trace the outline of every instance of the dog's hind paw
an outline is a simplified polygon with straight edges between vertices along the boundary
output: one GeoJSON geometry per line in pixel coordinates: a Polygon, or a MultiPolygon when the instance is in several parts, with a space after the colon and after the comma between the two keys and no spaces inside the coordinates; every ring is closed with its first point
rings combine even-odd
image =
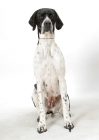
{"type": "Polygon", "coordinates": [[[51,114],[51,116],[52,118],[54,114],[53,111],[49,111],[45,114],[48,115],[46,114],[51,114]]]}

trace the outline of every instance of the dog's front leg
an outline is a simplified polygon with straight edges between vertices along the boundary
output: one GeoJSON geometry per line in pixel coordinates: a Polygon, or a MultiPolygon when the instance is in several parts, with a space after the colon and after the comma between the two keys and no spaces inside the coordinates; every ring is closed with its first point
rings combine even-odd
{"type": "Polygon", "coordinates": [[[45,112],[44,101],[43,87],[43,83],[40,81],[38,81],[37,86],[38,97],[39,103],[39,107],[40,113],[39,111],[40,115],[40,119],[37,130],[39,133],[42,133],[47,131],[46,124],[45,112]]]}
{"type": "Polygon", "coordinates": [[[66,85],[66,81],[65,81],[64,77],[59,77],[59,86],[62,100],[63,110],[64,124],[64,126],[67,130],[68,128],[70,132],[73,127],[74,127],[71,121],[71,119],[69,115],[68,108],[68,101],[67,103],[68,99],[67,101],[68,98],[66,85]]]}

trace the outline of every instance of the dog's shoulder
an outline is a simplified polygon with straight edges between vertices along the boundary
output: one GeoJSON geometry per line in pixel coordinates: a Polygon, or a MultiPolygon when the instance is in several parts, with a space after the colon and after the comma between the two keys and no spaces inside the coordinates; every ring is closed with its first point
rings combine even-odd
{"type": "Polygon", "coordinates": [[[61,50],[57,44],[55,44],[52,50],[53,56],[53,58],[57,60],[58,61],[64,61],[64,58],[61,50]]]}
{"type": "Polygon", "coordinates": [[[58,68],[59,74],[60,76],[64,77],[65,75],[65,60],[62,52],[58,45],[56,45],[55,48],[55,52],[53,57],[55,61],[54,65],[56,68],[57,70],[58,68]]]}

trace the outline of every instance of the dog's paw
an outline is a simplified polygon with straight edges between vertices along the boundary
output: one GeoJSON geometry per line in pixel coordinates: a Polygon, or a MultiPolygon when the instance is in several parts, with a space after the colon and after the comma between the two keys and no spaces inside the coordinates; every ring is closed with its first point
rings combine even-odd
{"type": "Polygon", "coordinates": [[[48,116],[49,116],[49,113],[52,118],[54,114],[53,111],[49,111],[45,114],[48,116]]]}
{"type": "Polygon", "coordinates": [[[64,128],[69,129],[69,132],[71,132],[71,129],[75,128],[74,127],[73,123],[71,123],[67,121],[64,125],[64,128]]]}
{"type": "Polygon", "coordinates": [[[37,129],[38,133],[42,133],[47,131],[46,125],[40,122],[39,123],[38,128],[37,129]]]}

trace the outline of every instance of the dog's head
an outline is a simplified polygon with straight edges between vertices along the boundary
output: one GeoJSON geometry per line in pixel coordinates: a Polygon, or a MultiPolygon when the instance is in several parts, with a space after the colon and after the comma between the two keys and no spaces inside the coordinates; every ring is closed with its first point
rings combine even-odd
{"type": "Polygon", "coordinates": [[[53,33],[55,29],[55,26],[57,30],[60,30],[62,28],[63,24],[56,11],[52,9],[45,8],[41,8],[43,9],[40,9],[34,12],[29,21],[29,23],[33,28],[34,31],[37,25],[38,29],[38,31],[43,34],[46,32],[48,32],[53,33]]]}

